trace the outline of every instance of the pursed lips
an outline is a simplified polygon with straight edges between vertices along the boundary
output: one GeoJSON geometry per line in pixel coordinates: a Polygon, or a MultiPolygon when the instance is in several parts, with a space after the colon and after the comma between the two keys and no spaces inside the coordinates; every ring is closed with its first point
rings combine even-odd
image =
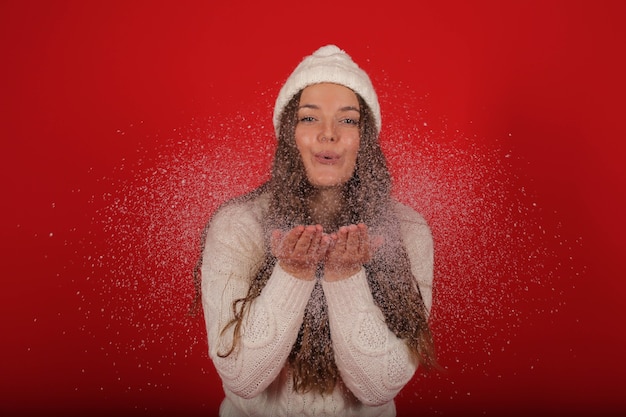
{"type": "Polygon", "coordinates": [[[338,163],[340,159],[340,155],[334,152],[328,151],[323,151],[314,154],[314,157],[317,162],[321,164],[328,165],[332,165],[338,163]]]}

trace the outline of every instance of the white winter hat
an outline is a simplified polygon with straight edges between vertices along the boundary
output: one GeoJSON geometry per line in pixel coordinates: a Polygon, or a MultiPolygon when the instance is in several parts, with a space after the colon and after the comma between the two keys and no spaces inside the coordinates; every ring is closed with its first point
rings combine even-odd
{"type": "Polygon", "coordinates": [[[381,128],[381,119],[380,108],[377,96],[369,77],[357,64],[352,61],[351,57],[335,45],[328,45],[320,48],[311,55],[304,58],[289,77],[279,92],[274,109],[273,120],[276,135],[278,138],[281,113],[287,104],[297,92],[309,85],[325,82],[340,84],[351,89],[360,95],[371,109],[379,133],[381,128]]]}

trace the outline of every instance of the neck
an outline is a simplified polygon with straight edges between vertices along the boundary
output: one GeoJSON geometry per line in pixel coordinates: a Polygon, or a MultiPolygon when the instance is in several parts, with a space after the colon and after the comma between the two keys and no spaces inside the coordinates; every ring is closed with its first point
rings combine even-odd
{"type": "Polygon", "coordinates": [[[317,188],[309,200],[309,205],[314,223],[323,225],[325,229],[334,224],[337,216],[343,207],[342,191],[341,187],[331,187],[327,188],[317,188]]]}

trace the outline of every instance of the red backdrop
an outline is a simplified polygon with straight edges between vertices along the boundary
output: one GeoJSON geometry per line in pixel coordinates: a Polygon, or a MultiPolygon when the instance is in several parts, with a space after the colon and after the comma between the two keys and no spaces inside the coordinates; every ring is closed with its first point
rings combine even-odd
{"type": "Polygon", "coordinates": [[[193,291],[190,276],[198,251],[200,229],[218,204],[259,184],[266,177],[274,145],[270,113],[279,87],[301,58],[326,43],[337,43],[370,74],[378,90],[383,111],[383,142],[396,183],[396,196],[424,213],[432,227],[437,251],[433,327],[444,372],[418,373],[397,399],[399,415],[606,414],[626,412],[624,349],[624,163],[624,9],[623,2],[522,1],[518,2],[377,2],[373,4],[322,2],[271,6],[251,1],[214,5],[209,2],[4,2],[0,3],[3,162],[1,331],[0,412],[28,414],[215,415],[222,397],[220,382],[208,357],[202,317],[187,315],[193,291]]]}

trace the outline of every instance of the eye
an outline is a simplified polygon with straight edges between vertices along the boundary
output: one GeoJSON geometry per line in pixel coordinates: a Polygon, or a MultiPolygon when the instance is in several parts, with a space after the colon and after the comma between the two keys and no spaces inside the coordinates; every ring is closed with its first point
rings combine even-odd
{"type": "Polygon", "coordinates": [[[315,120],[316,119],[312,116],[303,116],[298,119],[299,122],[314,122],[315,120]]]}
{"type": "Polygon", "coordinates": [[[345,124],[351,125],[355,125],[358,126],[359,124],[359,119],[350,118],[346,118],[341,121],[341,122],[345,124]]]}

